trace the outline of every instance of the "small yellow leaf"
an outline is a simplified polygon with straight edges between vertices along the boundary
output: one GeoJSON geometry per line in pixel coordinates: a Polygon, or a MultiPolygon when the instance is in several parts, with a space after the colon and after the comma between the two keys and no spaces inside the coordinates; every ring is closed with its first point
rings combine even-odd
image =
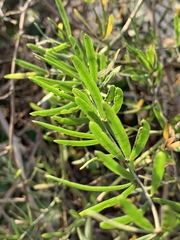
{"type": "Polygon", "coordinates": [[[113,24],[114,18],[112,14],[109,16],[108,23],[105,38],[104,36],[103,40],[107,40],[109,37],[111,33],[113,28],[113,24]]]}
{"type": "Polygon", "coordinates": [[[168,140],[169,136],[169,129],[170,125],[171,124],[167,123],[166,124],[163,131],[163,136],[165,140],[168,140]]]}
{"type": "Polygon", "coordinates": [[[107,0],[102,0],[102,4],[105,6],[107,6],[107,2],[108,4],[107,0]]]}
{"type": "Polygon", "coordinates": [[[137,104],[136,106],[138,110],[139,109],[143,106],[144,102],[144,99],[140,99],[137,104]]]}
{"type": "Polygon", "coordinates": [[[63,30],[63,23],[59,23],[58,26],[59,29],[62,30],[63,30]]]}

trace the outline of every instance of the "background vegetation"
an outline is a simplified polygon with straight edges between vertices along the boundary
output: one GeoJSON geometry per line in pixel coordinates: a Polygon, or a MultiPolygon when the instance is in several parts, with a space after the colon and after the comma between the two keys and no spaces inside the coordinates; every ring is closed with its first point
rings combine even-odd
{"type": "Polygon", "coordinates": [[[179,201],[179,164],[180,130],[179,122],[180,116],[179,61],[180,11],[177,1],[77,1],[13,1],[1,1],[0,60],[1,67],[0,96],[1,103],[0,114],[0,223],[0,239],[144,239],[178,239],[180,230],[179,219],[180,206],[179,201]]]}

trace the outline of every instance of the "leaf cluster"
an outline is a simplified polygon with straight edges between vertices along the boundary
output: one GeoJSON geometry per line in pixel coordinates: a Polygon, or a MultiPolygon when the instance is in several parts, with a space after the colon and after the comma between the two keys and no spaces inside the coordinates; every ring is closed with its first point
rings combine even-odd
{"type": "MultiPolygon", "coordinates": [[[[98,163],[114,175],[118,183],[116,184],[92,186],[73,182],[64,176],[46,173],[44,179],[50,183],[62,184],[74,189],[91,192],[100,192],[99,196],[106,195],[106,200],[97,201],[93,204],[87,205],[79,213],[73,209],[69,212],[74,218],[73,222],[64,232],[60,230],[52,233],[43,233],[42,238],[49,239],[56,237],[63,237],[68,238],[71,233],[76,232],[80,239],[92,239],[93,223],[92,219],[98,220],[101,229],[130,232],[137,235],[137,239],[162,239],[178,228],[180,220],[180,206],[178,202],[168,200],[156,196],[158,189],[165,185],[165,181],[169,181],[169,176],[165,174],[165,165],[174,160],[162,145],[164,139],[162,134],[167,135],[167,124],[161,110],[161,104],[158,102],[145,106],[152,110],[151,117],[142,119],[135,127],[125,126],[118,114],[123,111],[124,97],[123,89],[113,83],[114,77],[121,73],[120,67],[115,65],[119,50],[114,54],[114,58],[107,62],[107,46],[96,48],[93,41],[89,35],[82,33],[78,40],[73,36],[69,22],[61,0],[55,0],[62,19],[64,30],[62,39],[57,42],[47,39],[52,46],[48,48],[31,44],[26,45],[34,52],[35,57],[42,61],[44,68],[38,67],[30,63],[17,59],[16,64],[32,72],[9,74],[5,78],[23,79],[28,78],[44,89],[45,96],[39,105],[32,104],[34,110],[31,115],[39,118],[34,123],[56,134],[50,139],[46,133],[44,138],[62,146],[86,148],[92,145],[95,150],[90,158],[80,168],[85,168],[93,162],[98,163]],[[138,175],[138,168],[144,168],[144,163],[149,156],[151,165],[150,176],[146,185],[142,177],[138,175]],[[117,207],[124,213],[117,217],[108,217],[100,213],[105,209],[117,207]],[[160,134],[160,141],[150,149],[146,148],[149,138],[155,134],[160,134]],[[154,117],[161,127],[160,132],[151,130],[151,122],[154,117]],[[133,201],[133,197],[137,194],[146,198],[144,202],[133,201]],[[41,104],[48,101],[50,105],[49,109],[43,109],[41,104]],[[129,140],[132,135],[136,136],[133,143],[129,140]],[[160,208],[162,212],[162,218],[157,214],[160,208]],[[108,193],[116,192],[115,196],[111,197],[108,193]],[[152,218],[147,217],[150,210],[152,218]]],[[[154,91],[161,80],[163,68],[158,58],[155,46],[151,44],[145,52],[126,43],[126,60],[133,55],[140,67],[125,67],[121,74],[130,76],[132,80],[137,81],[154,91]]],[[[111,32],[112,16],[106,24],[107,28],[104,38],[105,41],[111,32]]],[[[144,110],[137,103],[134,113],[144,110]]],[[[175,116],[171,128],[175,127],[178,121],[175,116]]],[[[175,22],[177,33],[177,16],[175,22]]],[[[176,41],[179,36],[176,32],[176,41]]]]}

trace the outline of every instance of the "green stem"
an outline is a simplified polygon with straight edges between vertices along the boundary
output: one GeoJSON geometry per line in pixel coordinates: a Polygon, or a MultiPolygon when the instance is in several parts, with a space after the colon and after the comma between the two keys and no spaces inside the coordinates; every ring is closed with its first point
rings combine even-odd
{"type": "Polygon", "coordinates": [[[136,174],[128,163],[125,163],[126,165],[127,166],[134,177],[135,179],[142,189],[148,201],[151,208],[151,209],[153,216],[155,225],[155,229],[158,233],[161,230],[160,223],[157,211],[154,204],[151,199],[150,196],[142,183],[136,174]]]}

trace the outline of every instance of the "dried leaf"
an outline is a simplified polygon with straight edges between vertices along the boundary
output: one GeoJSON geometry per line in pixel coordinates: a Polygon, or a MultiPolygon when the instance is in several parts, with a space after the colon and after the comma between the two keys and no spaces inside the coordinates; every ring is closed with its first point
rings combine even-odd
{"type": "Polygon", "coordinates": [[[169,136],[169,123],[166,123],[163,131],[163,136],[165,140],[168,140],[169,136]]]}
{"type": "Polygon", "coordinates": [[[140,99],[137,104],[136,106],[138,110],[139,109],[143,106],[144,102],[144,99],[140,99]]]}
{"type": "Polygon", "coordinates": [[[112,14],[109,16],[108,23],[108,24],[105,37],[104,36],[103,40],[107,40],[109,37],[111,33],[113,28],[113,24],[114,18],[112,14]]]}

